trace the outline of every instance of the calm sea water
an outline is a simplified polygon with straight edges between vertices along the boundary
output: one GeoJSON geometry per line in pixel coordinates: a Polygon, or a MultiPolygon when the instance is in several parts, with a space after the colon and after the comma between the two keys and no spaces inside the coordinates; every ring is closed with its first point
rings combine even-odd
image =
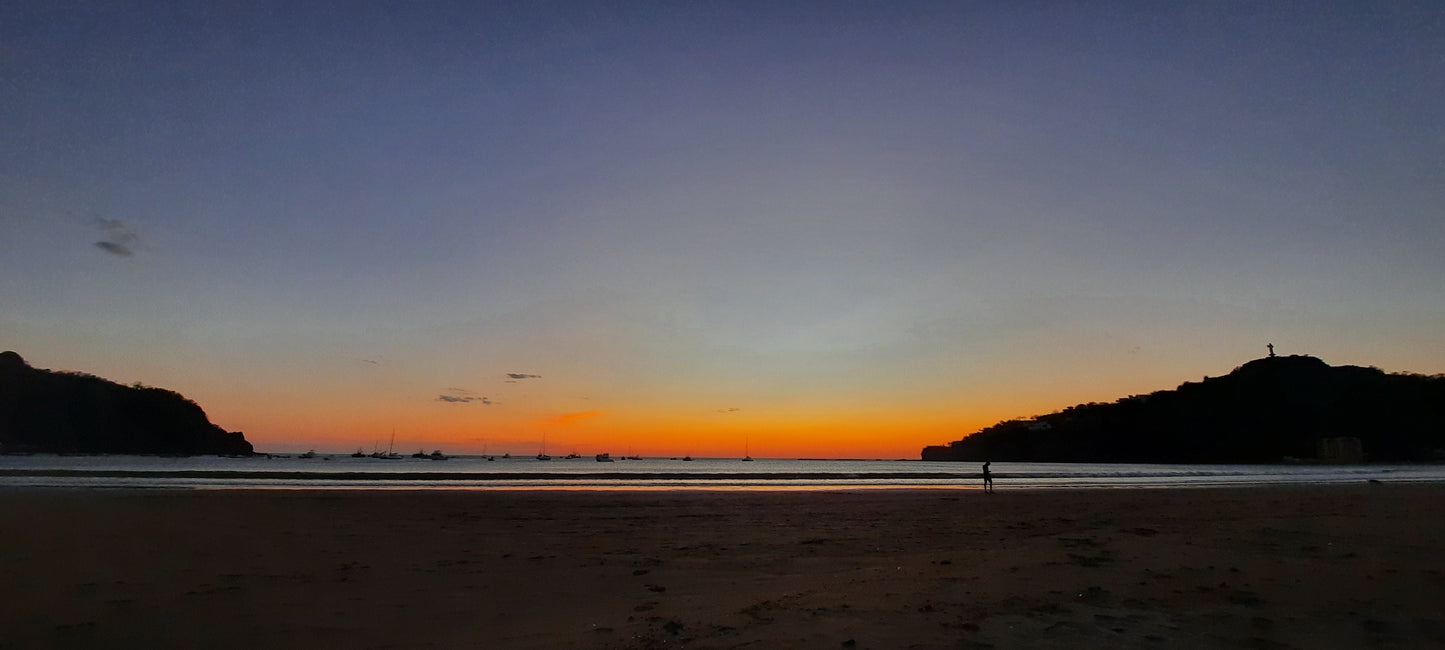
{"type": "MultiPolygon", "coordinates": [[[[699,459],[692,461],[663,458],[598,462],[591,457],[539,461],[529,456],[489,461],[482,457],[457,456],[444,461],[409,458],[386,460],[335,454],[312,458],[259,456],[254,458],[111,456],[0,455],[0,487],[126,488],[439,489],[574,489],[629,490],[680,489],[765,490],[921,488],[979,488],[979,464],[892,460],[865,460],[699,459]]],[[[998,489],[1091,487],[1096,488],[1232,486],[1366,482],[1445,482],[1445,465],[1182,465],[1031,463],[994,463],[991,467],[998,489]]]]}

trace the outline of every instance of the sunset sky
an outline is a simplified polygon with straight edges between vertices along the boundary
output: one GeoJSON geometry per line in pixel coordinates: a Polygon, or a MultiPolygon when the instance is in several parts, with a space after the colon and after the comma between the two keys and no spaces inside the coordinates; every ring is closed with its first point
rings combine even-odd
{"type": "Polygon", "coordinates": [[[396,431],[398,449],[535,454],[544,433],[551,452],[736,455],[907,458],[994,422],[1218,376],[1267,351],[1426,374],[1445,372],[1445,4],[1426,2],[816,2],[79,2],[18,0],[0,6],[0,342],[35,366],[171,388],[202,404],[213,421],[266,451],[370,449],[396,431]]]}

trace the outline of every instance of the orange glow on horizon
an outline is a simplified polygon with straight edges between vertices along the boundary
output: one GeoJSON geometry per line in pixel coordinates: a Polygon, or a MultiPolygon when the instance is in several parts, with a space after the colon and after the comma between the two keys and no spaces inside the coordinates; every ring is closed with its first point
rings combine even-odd
{"type": "Polygon", "coordinates": [[[690,394],[614,394],[590,385],[564,391],[541,383],[477,391],[491,401],[459,403],[436,399],[436,394],[392,386],[376,389],[325,384],[290,387],[227,384],[208,381],[182,391],[202,405],[213,422],[227,430],[242,431],[258,451],[294,452],[313,448],[328,454],[387,447],[395,429],[397,451],[441,449],[448,453],[536,455],[545,439],[548,453],[662,456],[789,458],[918,458],[923,446],[946,444],[1000,421],[1051,413],[1075,403],[1119,398],[1138,391],[1139,386],[1105,381],[1087,387],[1022,385],[1016,382],[967,386],[950,393],[916,391],[893,395],[819,395],[804,391],[747,399],[699,399],[690,394]]]}
{"type": "MultiPolygon", "coordinates": [[[[504,419],[485,417],[491,413],[469,413],[467,418],[448,413],[392,418],[405,424],[396,428],[396,450],[442,449],[450,453],[482,453],[524,455],[539,453],[544,437],[548,453],[607,453],[658,456],[793,458],[917,458],[924,445],[947,444],[1000,418],[938,418],[932,414],[901,418],[885,414],[835,414],[829,417],[811,417],[802,413],[741,417],[690,417],[639,412],[589,411],[562,413],[538,418],[504,419]]],[[[302,451],[313,448],[331,453],[388,446],[392,428],[373,419],[357,417],[328,421],[323,417],[271,413],[263,418],[250,415],[251,426],[268,434],[245,433],[258,451],[302,451]]],[[[224,427],[228,419],[219,411],[211,417],[224,427]]]]}
{"type": "Polygon", "coordinates": [[[543,426],[560,427],[569,427],[578,425],[585,420],[605,415],[605,411],[587,411],[585,412],[565,413],[548,418],[542,421],[543,426]]]}

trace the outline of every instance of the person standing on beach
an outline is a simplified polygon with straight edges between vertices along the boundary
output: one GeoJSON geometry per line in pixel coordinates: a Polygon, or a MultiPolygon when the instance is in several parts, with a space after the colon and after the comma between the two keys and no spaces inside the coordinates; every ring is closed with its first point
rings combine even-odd
{"type": "Polygon", "coordinates": [[[982,471],[985,493],[991,493],[994,491],[993,486],[993,479],[989,468],[991,464],[991,461],[986,461],[983,465],[982,471]]]}

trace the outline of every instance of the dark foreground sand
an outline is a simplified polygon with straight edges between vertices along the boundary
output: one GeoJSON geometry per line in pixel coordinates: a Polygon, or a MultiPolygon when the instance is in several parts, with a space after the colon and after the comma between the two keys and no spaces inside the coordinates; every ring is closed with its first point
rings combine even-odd
{"type": "Polygon", "coordinates": [[[889,648],[1140,647],[1445,647],[1445,486],[1364,485],[1194,490],[948,491],[790,492],[353,492],[0,490],[0,647],[889,648]]]}

